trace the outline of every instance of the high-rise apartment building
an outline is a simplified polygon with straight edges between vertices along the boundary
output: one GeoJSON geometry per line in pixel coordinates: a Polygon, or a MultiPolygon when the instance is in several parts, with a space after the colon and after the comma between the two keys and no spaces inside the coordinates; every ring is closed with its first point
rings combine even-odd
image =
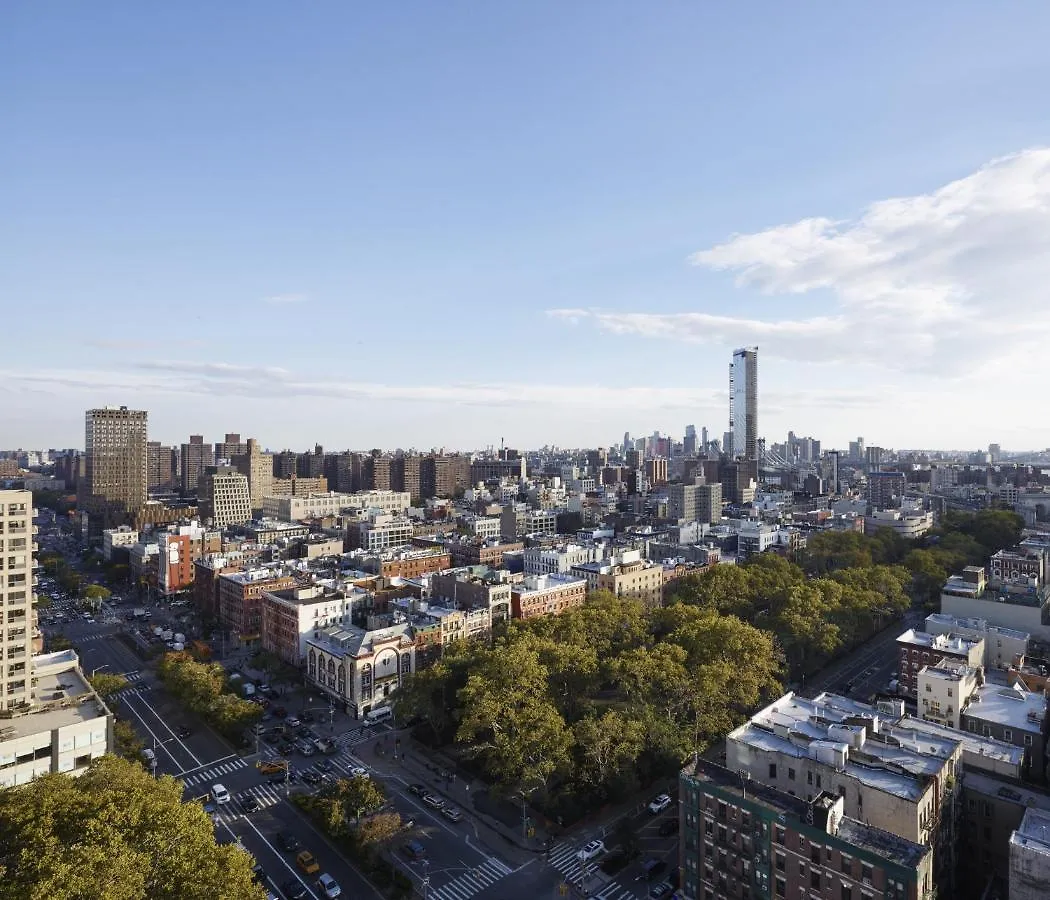
{"type": "Polygon", "coordinates": [[[325,475],[325,457],[322,445],[317,444],[312,452],[298,454],[296,458],[296,467],[295,474],[301,478],[319,478],[325,475]]]}
{"type": "Polygon", "coordinates": [[[457,492],[467,488],[471,481],[471,462],[469,457],[460,455],[451,455],[431,454],[423,459],[420,472],[421,494],[423,498],[438,497],[453,497],[457,492]]]}
{"type": "Polygon", "coordinates": [[[730,371],[730,398],[729,431],[732,435],[731,456],[744,456],[748,460],[757,460],[757,347],[748,347],[734,350],[730,371]]]}
{"type": "Polygon", "coordinates": [[[129,523],[147,500],[148,465],[147,412],[118,407],[87,410],[85,418],[85,463],[84,474],[78,485],[78,509],[87,520],[89,535],[98,536],[103,529],[129,523]]]}
{"type": "Polygon", "coordinates": [[[272,454],[263,452],[256,439],[250,437],[247,441],[247,449],[244,455],[236,457],[232,462],[239,472],[247,476],[253,515],[261,512],[264,497],[271,495],[274,478],[273,470],[274,466],[272,454]]]}
{"type": "Polygon", "coordinates": [[[398,455],[393,458],[390,471],[391,489],[397,491],[409,493],[414,500],[421,497],[422,458],[417,455],[398,455]]]}
{"type": "Polygon", "coordinates": [[[214,455],[216,463],[222,460],[231,460],[238,456],[244,455],[247,451],[247,444],[241,440],[241,435],[237,433],[226,433],[222,442],[216,442],[214,446],[214,455]]]}
{"type": "Polygon", "coordinates": [[[719,482],[708,484],[701,480],[695,483],[673,484],[668,487],[668,517],[679,522],[690,522],[697,521],[704,524],[715,524],[721,520],[722,486],[719,482]]]}
{"type": "Polygon", "coordinates": [[[31,703],[31,682],[33,583],[33,518],[32,495],[30,491],[0,490],[0,608],[3,612],[3,620],[0,624],[0,647],[3,651],[0,661],[0,710],[31,703]]]}
{"type": "Polygon", "coordinates": [[[208,467],[215,464],[213,448],[211,444],[205,444],[202,435],[191,435],[189,442],[181,444],[181,456],[182,490],[184,494],[196,493],[199,479],[208,467]]]}
{"type": "Polygon", "coordinates": [[[293,451],[289,450],[285,450],[272,456],[272,472],[274,477],[287,479],[296,476],[297,454],[293,451]]]}
{"type": "Polygon", "coordinates": [[[248,477],[229,466],[211,466],[200,478],[198,492],[200,516],[215,528],[224,528],[231,525],[248,523],[252,517],[251,499],[249,490],[248,477]]]}
{"type": "Polygon", "coordinates": [[[165,446],[156,441],[148,441],[147,446],[147,489],[149,493],[170,491],[175,488],[174,475],[175,468],[173,455],[175,451],[172,447],[165,446]]]}

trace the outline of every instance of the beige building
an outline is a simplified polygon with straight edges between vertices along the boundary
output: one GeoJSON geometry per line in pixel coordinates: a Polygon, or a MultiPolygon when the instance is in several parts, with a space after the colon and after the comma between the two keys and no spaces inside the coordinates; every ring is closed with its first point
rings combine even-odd
{"type": "Polygon", "coordinates": [[[249,522],[252,518],[251,501],[248,477],[230,466],[209,466],[200,477],[197,490],[200,516],[213,527],[220,529],[249,522]]]}
{"type": "Polygon", "coordinates": [[[354,495],[329,491],[330,492],[301,494],[294,496],[270,496],[263,499],[263,516],[290,522],[299,521],[310,518],[318,518],[338,515],[343,510],[355,506],[354,495]]]}
{"type": "Polygon", "coordinates": [[[85,470],[78,486],[78,512],[85,517],[89,534],[98,537],[103,529],[130,522],[147,499],[148,465],[147,440],[147,412],[124,407],[108,408],[87,410],[85,417],[85,470]]]}
{"type": "Polygon", "coordinates": [[[355,589],[345,590],[334,590],[319,584],[310,584],[272,591],[264,591],[262,595],[262,647],[296,668],[305,664],[307,639],[326,627],[352,627],[352,615],[355,609],[365,607],[372,595],[368,592],[355,589]]]}
{"type": "Polygon", "coordinates": [[[586,580],[589,591],[606,590],[620,596],[632,597],[641,600],[649,607],[657,607],[662,604],[663,590],[663,566],[642,559],[640,551],[630,550],[597,562],[580,564],[572,567],[569,573],[586,580]]]}
{"type": "Polygon", "coordinates": [[[253,516],[261,513],[264,498],[273,494],[273,454],[263,452],[255,438],[248,438],[247,443],[247,452],[232,459],[233,466],[248,478],[251,505],[253,516]]]}
{"type": "Polygon", "coordinates": [[[408,675],[415,671],[415,646],[410,625],[403,623],[372,631],[350,626],[322,628],[306,641],[307,679],[334,702],[358,718],[362,718],[373,709],[390,705],[393,695],[408,675]]]}
{"type": "MultiPolygon", "coordinates": [[[[508,621],[511,617],[512,609],[511,595],[512,587],[505,570],[477,570],[470,568],[458,568],[430,575],[429,599],[432,605],[467,612],[477,609],[488,610],[488,624],[508,621]]],[[[477,629],[482,626],[472,626],[468,630],[471,636],[477,636],[477,629]]]]}
{"type": "Polygon", "coordinates": [[[112,561],[115,549],[128,548],[139,542],[139,532],[129,526],[121,526],[117,529],[105,529],[102,534],[103,546],[103,556],[108,561],[112,561]]]}
{"type": "Polygon", "coordinates": [[[959,730],[963,708],[979,684],[979,674],[977,669],[959,661],[943,658],[935,664],[923,666],[918,673],[918,713],[922,719],[935,722],[959,730]]]}
{"type": "Polygon", "coordinates": [[[673,484],[668,487],[668,518],[680,522],[690,522],[697,521],[708,524],[715,524],[722,520],[722,485],[718,482],[708,484],[701,481],[692,483],[673,484]]]}
{"type": "Polygon", "coordinates": [[[586,599],[587,583],[585,579],[570,575],[552,573],[548,574],[526,576],[523,582],[514,586],[511,592],[512,612],[514,618],[528,618],[545,615],[555,615],[582,605],[586,599]]]}
{"type": "Polygon", "coordinates": [[[0,601],[3,617],[0,627],[0,648],[3,652],[0,664],[0,709],[10,709],[30,703],[32,686],[30,668],[33,619],[35,530],[33,519],[32,495],[29,491],[5,490],[0,493],[0,601]]]}

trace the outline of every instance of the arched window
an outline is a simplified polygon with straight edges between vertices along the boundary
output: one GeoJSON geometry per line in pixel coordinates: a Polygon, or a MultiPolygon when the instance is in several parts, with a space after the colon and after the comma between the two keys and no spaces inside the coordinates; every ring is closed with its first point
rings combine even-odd
{"type": "Polygon", "coordinates": [[[370,700],[372,696],[373,686],[373,673],[371,664],[366,663],[361,666],[361,700],[370,700]]]}
{"type": "Polygon", "coordinates": [[[340,663],[338,667],[338,683],[337,688],[340,696],[346,696],[346,670],[344,664],[340,663]]]}
{"type": "Polygon", "coordinates": [[[316,680],[317,661],[315,652],[312,648],[309,653],[308,664],[308,669],[310,678],[316,680]]]}

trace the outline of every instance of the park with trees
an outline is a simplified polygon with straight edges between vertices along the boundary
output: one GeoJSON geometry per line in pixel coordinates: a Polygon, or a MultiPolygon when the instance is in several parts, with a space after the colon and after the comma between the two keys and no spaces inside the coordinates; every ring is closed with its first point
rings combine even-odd
{"type": "Polygon", "coordinates": [[[235,692],[235,685],[229,681],[226,671],[220,663],[199,662],[187,651],[166,653],[157,664],[157,674],[171,695],[192,712],[198,715],[231,740],[239,741],[245,731],[259,721],[263,711],[258,705],[240,697],[235,692]]]}

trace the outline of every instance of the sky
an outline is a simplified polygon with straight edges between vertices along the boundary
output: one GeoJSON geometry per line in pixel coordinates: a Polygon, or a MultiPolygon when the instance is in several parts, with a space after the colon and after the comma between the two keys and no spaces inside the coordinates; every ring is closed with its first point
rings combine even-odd
{"type": "Polygon", "coordinates": [[[858,436],[885,447],[1033,449],[1050,446],[1050,421],[1040,414],[1050,343],[1050,116],[1049,4],[962,2],[950,4],[517,2],[50,4],[11,0],[0,12],[0,448],[83,446],[83,410],[111,404],[150,410],[150,438],[169,443],[239,431],[274,449],[399,447],[596,446],[655,431],[680,436],[689,423],[720,437],[728,422],[728,362],[737,346],[759,346],[759,434],[781,442],[789,429],[841,448],[858,436]]]}

